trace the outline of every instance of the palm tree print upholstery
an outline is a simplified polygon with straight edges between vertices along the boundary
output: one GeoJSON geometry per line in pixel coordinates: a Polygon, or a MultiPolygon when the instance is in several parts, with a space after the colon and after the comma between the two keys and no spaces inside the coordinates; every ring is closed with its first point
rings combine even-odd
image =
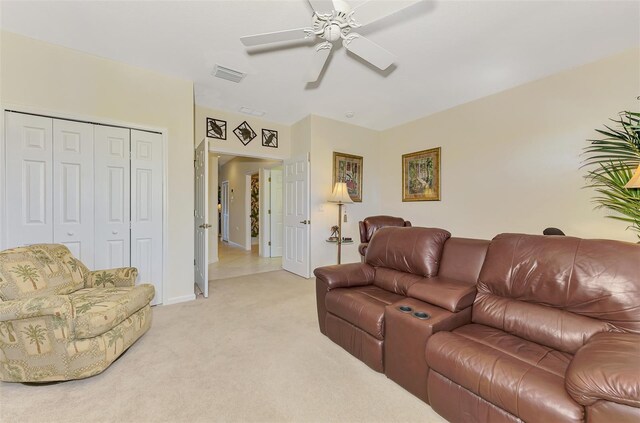
{"type": "Polygon", "coordinates": [[[112,287],[121,287],[132,286],[134,285],[138,275],[137,269],[133,267],[123,267],[125,268],[120,268],[105,270],[89,271],[85,279],[85,288],[96,287],[101,287],[105,288],[112,287]]]}
{"type": "Polygon", "coordinates": [[[110,269],[91,272],[62,245],[40,244],[0,252],[0,380],[18,382],[43,382],[84,378],[100,373],[150,328],[152,318],[150,303],[155,294],[153,284],[134,285],[138,274],[135,268],[110,269]]]}

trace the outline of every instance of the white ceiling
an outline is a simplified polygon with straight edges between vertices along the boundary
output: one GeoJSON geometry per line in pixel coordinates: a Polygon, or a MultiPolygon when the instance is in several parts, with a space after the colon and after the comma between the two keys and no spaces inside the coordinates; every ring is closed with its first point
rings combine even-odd
{"type": "MultiPolygon", "coordinates": [[[[194,81],[196,104],[237,112],[241,106],[266,112],[265,119],[289,125],[311,113],[321,115],[375,129],[384,129],[540,78],[559,71],[597,60],[640,45],[640,1],[423,1],[409,6],[401,12],[362,28],[359,32],[397,55],[397,62],[386,72],[379,71],[341,48],[334,51],[320,83],[309,87],[302,82],[307,62],[313,53],[312,44],[296,43],[289,49],[280,45],[248,53],[239,40],[239,36],[309,26],[312,12],[306,0],[216,1],[1,1],[1,25],[3,29],[79,50],[194,81]],[[248,76],[239,84],[211,77],[210,73],[215,63],[247,72],[248,76]],[[356,113],[350,120],[345,117],[347,110],[356,113]]],[[[349,1],[354,6],[363,1],[349,1]]]]}

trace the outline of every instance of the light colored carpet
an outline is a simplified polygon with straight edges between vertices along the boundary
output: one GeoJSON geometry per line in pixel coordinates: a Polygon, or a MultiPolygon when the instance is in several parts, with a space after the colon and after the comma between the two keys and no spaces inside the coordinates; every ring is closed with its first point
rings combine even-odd
{"type": "Polygon", "coordinates": [[[283,271],[266,273],[210,282],[210,298],[175,305],[155,307],[152,328],[104,373],[88,379],[47,385],[33,385],[0,383],[0,421],[7,422],[364,422],[443,422],[431,408],[382,375],[373,371],[319,333],[315,308],[315,281],[302,279],[283,271]]]}

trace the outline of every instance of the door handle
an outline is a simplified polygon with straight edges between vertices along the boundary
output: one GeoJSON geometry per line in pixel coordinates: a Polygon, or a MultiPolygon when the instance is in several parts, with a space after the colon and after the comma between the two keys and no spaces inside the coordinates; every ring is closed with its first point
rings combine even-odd
{"type": "Polygon", "coordinates": [[[213,226],[210,224],[205,224],[207,223],[199,225],[199,228],[206,229],[210,228],[211,227],[213,226]]]}
{"type": "Polygon", "coordinates": [[[70,236],[74,236],[74,233],[72,232],[67,232],[67,235],[70,236]]]}
{"type": "Polygon", "coordinates": [[[112,232],[113,236],[114,235],[118,234],[118,231],[114,230],[112,232]]]}
{"type": "Polygon", "coordinates": [[[305,224],[310,224],[310,220],[302,220],[304,221],[300,221],[299,223],[303,224],[307,225],[305,224]]]}

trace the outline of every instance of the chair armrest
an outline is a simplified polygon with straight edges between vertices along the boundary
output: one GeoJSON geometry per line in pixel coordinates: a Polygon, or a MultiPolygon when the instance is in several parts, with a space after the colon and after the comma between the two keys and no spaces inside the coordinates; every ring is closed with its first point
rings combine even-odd
{"type": "Polygon", "coordinates": [[[44,317],[48,316],[72,321],[73,317],[73,308],[67,295],[51,295],[33,298],[14,300],[0,302],[0,322],[4,322],[39,317],[44,317]]]}
{"type": "Polygon", "coordinates": [[[588,340],[586,344],[577,351],[566,372],[565,386],[568,392],[574,400],[583,405],[591,405],[600,400],[605,400],[640,408],[640,343],[640,334],[605,332],[596,334],[588,340]]]}
{"type": "Polygon", "coordinates": [[[476,295],[476,285],[449,278],[437,276],[439,277],[426,278],[412,285],[408,290],[407,294],[408,296],[443,308],[451,312],[457,312],[472,305],[476,295]]]}
{"type": "Polygon", "coordinates": [[[319,279],[326,283],[328,290],[348,287],[369,285],[373,283],[375,272],[373,267],[365,263],[349,263],[351,264],[335,265],[322,267],[314,269],[314,275],[319,279]]]}
{"type": "Polygon", "coordinates": [[[122,268],[118,268],[112,269],[91,271],[86,275],[84,285],[85,288],[99,287],[134,287],[136,279],[138,275],[138,270],[134,267],[124,267],[122,268]]]}

